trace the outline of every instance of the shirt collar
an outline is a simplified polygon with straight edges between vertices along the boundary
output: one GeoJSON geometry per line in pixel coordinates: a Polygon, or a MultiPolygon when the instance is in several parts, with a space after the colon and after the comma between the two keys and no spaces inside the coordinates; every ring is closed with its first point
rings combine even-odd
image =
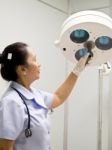
{"type": "Polygon", "coordinates": [[[32,91],[31,91],[27,89],[23,86],[20,84],[16,82],[12,81],[10,85],[10,87],[12,87],[16,89],[23,95],[24,95],[27,100],[29,100],[34,99],[34,95],[33,95],[32,91]]]}
{"type": "Polygon", "coordinates": [[[22,86],[22,85],[16,82],[13,81],[11,82],[10,87],[12,87],[14,88],[17,90],[25,97],[26,100],[32,100],[35,99],[35,101],[36,103],[43,107],[47,109],[49,109],[46,106],[43,100],[39,95],[38,98],[36,98],[34,93],[35,93],[35,90],[32,87],[31,90],[26,89],[24,86],[22,86]],[[38,99],[39,98],[39,99],[38,99]]]}

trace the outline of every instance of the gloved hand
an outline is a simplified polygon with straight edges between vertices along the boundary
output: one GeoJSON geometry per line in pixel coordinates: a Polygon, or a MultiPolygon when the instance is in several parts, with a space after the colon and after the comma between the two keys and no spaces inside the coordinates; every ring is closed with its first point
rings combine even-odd
{"type": "Polygon", "coordinates": [[[79,62],[77,64],[74,68],[72,72],[77,76],[79,76],[79,75],[84,69],[88,61],[90,54],[88,52],[86,56],[85,54],[85,56],[80,58],[79,62]]]}

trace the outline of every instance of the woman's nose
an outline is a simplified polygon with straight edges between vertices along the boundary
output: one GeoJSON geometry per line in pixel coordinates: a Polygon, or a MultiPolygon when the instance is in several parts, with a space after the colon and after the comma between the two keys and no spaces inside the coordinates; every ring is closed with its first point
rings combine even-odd
{"type": "Polygon", "coordinates": [[[38,64],[39,69],[41,66],[41,64],[38,64]]]}

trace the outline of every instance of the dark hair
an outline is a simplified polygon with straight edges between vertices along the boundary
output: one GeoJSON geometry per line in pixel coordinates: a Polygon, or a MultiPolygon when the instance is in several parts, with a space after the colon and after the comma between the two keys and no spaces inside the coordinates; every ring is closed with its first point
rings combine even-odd
{"type": "Polygon", "coordinates": [[[16,71],[16,67],[19,65],[23,65],[27,64],[26,62],[28,54],[27,49],[28,45],[24,43],[20,42],[16,42],[16,43],[11,44],[6,47],[0,56],[1,71],[1,75],[3,78],[4,79],[8,81],[16,81],[18,77],[16,71]]]}

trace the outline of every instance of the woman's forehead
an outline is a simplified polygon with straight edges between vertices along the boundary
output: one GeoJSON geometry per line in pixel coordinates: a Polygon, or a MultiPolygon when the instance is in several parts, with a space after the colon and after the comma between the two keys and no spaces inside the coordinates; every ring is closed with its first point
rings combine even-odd
{"type": "Polygon", "coordinates": [[[36,55],[36,54],[32,48],[28,47],[27,46],[28,55],[31,56],[35,57],[36,55]]]}

